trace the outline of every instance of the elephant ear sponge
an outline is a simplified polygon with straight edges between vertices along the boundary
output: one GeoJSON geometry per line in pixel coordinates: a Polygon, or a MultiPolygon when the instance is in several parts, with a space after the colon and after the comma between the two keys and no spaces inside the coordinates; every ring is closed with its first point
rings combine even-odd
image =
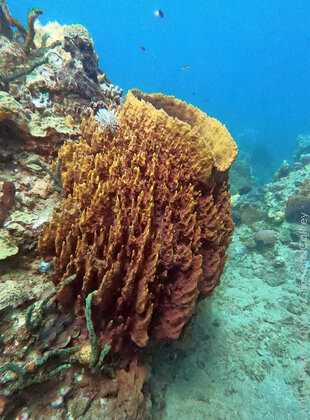
{"type": "Polygon", "coordinates": [[[91,315],[95,331],[102,345],[111,344],[111,352],[133,351],[145,346],[150,338],[178,338],[183,327],[191,318],[197,301],[211,294],[218,283],[224,268],[227,250],[233,230],[233,223],[230,216],[231,208],[228,187],[228,171],[237,154],[237,147],[225,127],[196,108],[172,97],[156,94],[148,95],[135,90],[128,92],[125,103],[118,113],[119,127],[116,133],[105,132],[92,116],[82,123],[82,139],[77,143],[70,141],[64,144],[59,152],[61,177],[65,198],[59,211],[55,211],[49,226],[45,226],[39,241],[39,251],[45,260],[54,262],[53,283],[58,286],[57,300],[65,307],[74,308],[84,318],[86,298],[93,292],[91,303],[91,315]]]}

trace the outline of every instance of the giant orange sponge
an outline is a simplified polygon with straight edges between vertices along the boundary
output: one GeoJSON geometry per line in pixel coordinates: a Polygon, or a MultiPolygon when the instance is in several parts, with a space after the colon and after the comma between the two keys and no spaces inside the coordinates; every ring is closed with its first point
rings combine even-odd
{"type": "Polygon", "coordinates": [[[237,147],[224,125],[196,108],[172,97],[159,94],[147,95],[135,89],[129,92],[118,116],[120,124],[116,134],[105,133],[93,116],[82,123],[82,139],[77,144],[69,140],[60,150],[62,184],[65,198],[59,211],[55,211],[49,226],[45,226],[39,241],[39,251],[45,260],[54,262],[53,282],[60,287],[56,297],[64,307],[75,307],[79,314],[84,314],[86,297],[94,290],[91,312],[95,331],[102,344],[112,344],[112,352],[121,353],[124,348],[133,350],[146,346],[150,337],[178,339],[183,327],[191,318],[197,301],[211,294],[218,283],[225,264],[227,250],[233,230],[233,223],[230,216],[231,207],[228,189],[228,171],[237,154],[237,147]],[[74,281],[64,281],[75,274],[74,281]]]}

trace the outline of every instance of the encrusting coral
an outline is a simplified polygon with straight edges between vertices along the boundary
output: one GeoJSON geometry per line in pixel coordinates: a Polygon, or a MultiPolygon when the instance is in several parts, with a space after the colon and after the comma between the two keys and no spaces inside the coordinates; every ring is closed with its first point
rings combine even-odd
{"type": "Polygon", "coordinates": [[[59,287],[57,298],[64,307],[75,309],[85,327],[86,301],[91,311],[91,319],[102,348],[107,344],[112,346],[111,353],[127,353],[147,345],[149,338],[178,338],[183,327],[192,316],[197,300],[210,295],[218,284],[226,261],[226,252],[233,230],[228,182],[228,171],[237,154],[237,148],[225,126],[196,108],[172,97],[156,94],[148,95],[136,90],[128,93],[125,103],[118,112],[119,127],[114,133],[104,132],[93,116],[82,122],[82,139],[77,143],[68,140],[59,151],[60,169],[64,199],[59,212],[55,210],[50,224],[44,227],[38,246],[40,253],[46,261],[54,261],[53,283],[59,287]],[[70,276],[74,280],[65,282],[70,276]]]}

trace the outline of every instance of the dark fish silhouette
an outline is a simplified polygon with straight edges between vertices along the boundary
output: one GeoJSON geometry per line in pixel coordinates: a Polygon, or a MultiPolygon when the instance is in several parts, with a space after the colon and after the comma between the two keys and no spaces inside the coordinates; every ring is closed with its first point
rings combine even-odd
{"type": "Polygon", "coordinates": [[[242,195],[249,193],[252,189],[252,187],[248,186],[244,186],[239,189],[239,194],[242,195]]]}
{"type": "Polygon", "coordinates": [[[146,51],[146,48],[144,46],[140,46],[140,47],[142,51],[146,51]]]}

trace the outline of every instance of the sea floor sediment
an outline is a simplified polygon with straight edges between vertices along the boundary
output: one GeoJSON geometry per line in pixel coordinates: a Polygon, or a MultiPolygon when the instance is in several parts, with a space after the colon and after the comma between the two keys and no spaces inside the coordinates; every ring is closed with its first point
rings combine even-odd
{"type": "Polygon", "coordinates": [[[246,252],[242,239],[248,235],[246,226],[236,228],[227,263],[220,285],[211,298],[201,303],[199,310],[188,335],[181,344],[172,344],[162,349],[155,357],[153,365],[155,406],[161,414],[158,418],[166,420],[209,419],[215,420],[276,419],[304,419],[303,407],[300,400],[303,396],[304,386],[309,387],[310,381],[309,372],[301,379],[302,366],[301,361],[307,345],[300,337],[303,310],[299,298],[301,272],[297,269],[300,251],[279,243],[278,250],[285,261],[284,265],[278,268],[274,267],[274,251],[260,252],[256,251],[246,252]],[[165,392],[165,400],[161,396],[161,392],[165,392]]]}

